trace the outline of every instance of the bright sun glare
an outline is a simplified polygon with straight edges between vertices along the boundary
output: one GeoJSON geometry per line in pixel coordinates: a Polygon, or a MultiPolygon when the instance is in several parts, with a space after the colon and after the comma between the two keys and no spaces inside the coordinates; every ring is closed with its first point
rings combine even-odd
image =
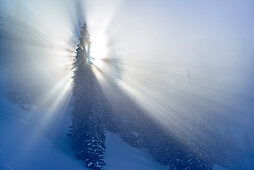
{"type": "Polygon", "coordinates": [[[91,45],[91,54],[89,55],[95,59],[104,59],[107,55],[108,51],[107,47],[107,43],[106,38],[104,34],[100,34],[98,35],[92,36],[91,39],[92,44],[91,45]]]}
{"type": "Polygon", "coordinates": [[[107,57],[108,51],[106,38],[104,34],[96,34],[98,35],[91,36],[91,50],[90,54],[92,58],[92,63],[97,67],[101,69],[103,66],[103,59],[105,59],[107,57]]]}

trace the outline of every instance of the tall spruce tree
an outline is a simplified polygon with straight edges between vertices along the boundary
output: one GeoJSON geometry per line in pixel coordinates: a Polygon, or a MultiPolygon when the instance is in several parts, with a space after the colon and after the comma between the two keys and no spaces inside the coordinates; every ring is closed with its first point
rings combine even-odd
{"type": "Polygon", "coordinates": [[[89,36],[86,24],[84,24],[82,28],[78,46],[76,53],[74,65],[73,88],[73,93],[74,99],[73,106],[73,110],[71,114],[72,118],[72,124],[69,135],[71,139],[73,149],[78,159],[82,160],[87,167],[92,169],[101,170],[105,164],[104,160],[105,142],[105,136],[104,127],[102,121],[103,110],[102,107],[102,100],[100,96],[97,83],[90,64],[89,63],[89,53],[90,43],[89,36]]]}

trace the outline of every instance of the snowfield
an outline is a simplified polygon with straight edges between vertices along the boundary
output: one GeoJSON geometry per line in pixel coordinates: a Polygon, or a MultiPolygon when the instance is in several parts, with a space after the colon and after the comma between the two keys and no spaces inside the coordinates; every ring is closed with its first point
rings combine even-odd
{"type": "Polygon", "coordinates": [[[163,166],[157,165],[159,164],[153,161],[152,162],[152,157],[151,157],[147,154],[126,144],[118,135],[108,132],[106,134],[106,145],[105,160],[107,164],[106,170],[119,170],[119,167],[121,167],[121,170],[166,170],[167,168],[163,166]]]}
{"type": "MultiPolygon", "coordinates": [[[[81,161],[76,160],[70,146],[70,141],[66,134],[70,123],[70,108],[67,106],[63,113],[57,113],[47,125],[47,127],[43,127],[39,126],[44,113],[42,112],[28,112],[23,110],[17,105],[12,104],[5,95],[7,72],[3,69],[1,69],[0,80],[0,160],[0,170],[59,170],[57,169],[66,170],[85,170],[85,168],[81,161]]],[[[123,170],[166,170],[167,168],[155,162],[150,155],[141,150],[131,147],[126,143],[116,134],[110,132],[106,132],[106,153],[105,151],[106,170],[119,170],[119,166],[123,170]]],[[[245,164],[247,169],[254,169],[253,159],[246,159],[245,164]]],[[[226,168],[216,165],[212,168],[215,170],[228,170],[226,168]]]]}
{"type": "MultiPolygon", "coordinates": [[[[6,87],[4,83],[4,79],[2,77],[0,84],[1,84],[0,91],[0,135],[1,133],[0,142],[0,170],[50,170],[82,170],[86,169],[81,161],[76,160],[73,156],[73,152],[71,151],[69,139],[66,135],[70,121],[69,120],[69,112],[68,108],[63,114],[55,114],[59,116],[54,118],[47,127],[39,127],[39,123],[44,112],[28,112],[20,109],[18,105],[15,105],[10,102],[5,95],[5,91],[6,87]]],[[[108,132],[106,134],[106,149],[105,158],[107,165],[104,169],[109,170],[119,170],[119,166],[123,170],[164,170],[166,168],[153,161],[149,155],[142,151],[131,147],[121,139],[118,135],[108,132]]],[[[6,75],[6,71],[1,71],[1,73],[6,75]]]]}

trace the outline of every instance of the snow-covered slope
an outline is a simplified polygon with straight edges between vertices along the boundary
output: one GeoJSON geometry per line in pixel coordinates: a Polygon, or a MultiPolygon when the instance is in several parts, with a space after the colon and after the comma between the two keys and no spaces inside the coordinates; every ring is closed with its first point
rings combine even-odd
{"type": "MultiPolygon", "coordinates": [[[[18,169],[27,170],[39,169],[43,170],[48,169],[48,170],[59,169],[76,169],[74,170],[84,169],[82,163],[74,159],[70,153],[68,148],[63,149],[55,143],[58,140],[52,140],[48,137],[43,129],[39,127],[35,120],[39,119],[41,113],[35,113],[27,112],[22,110],[17,106],[13,105],[5,96],[5,89],[7,88],[4,84],[4,79],[2,75],[1,76],[0,109],[0,165],[1,169],[5,168],[14,170],[18,169]]],[[[68,140],[62,142],[68,147],[68,140]]],[[[59,131],[60,136],[57,136],[57,138],[61,138],[62,133],[59,131]]],[[[7,72],[1,70],[1,73],[7,72]]]]}
{"type": "MultiPolygon", "coordinates": [[[[69,124],[69,111],[67,108],[64,113],[57,113],[53,119],[47,126],[42,128],[40,125],[40,121],[43,116],[44,112],[39,112],[35,113],[31,112],[27,112],[19,108],[19,106],[12,104],[5,95],[5,90],[6,88],[5,83],[6,71],[1,70],[0,91],[0,169],[3,170],[7,169],[18,170],[59,170],[57,169],[66,170],[78,170],[85,169],[82,163],[74,158],[69,144],[69,140],[66,134],[69,124]]],[[[162,170],[167,168],[158,165],[148,154],[137,149],[133,148],[123,141],[118,135],[108,132],[106,133],[106,149],[105,158],[107,165],[105,169],[110,170],[143,170],[141,169],[150,170],[162,170]]]]}
{"type": "Polygon", "coordinates": [[[105,158],[107,165],[106,170],[120,170],[118,169],[125,170],[166,170],[166,167],[161,166],[157,163],[153,161],[152,162],[152,157],[145,153],[140,150],[133,148],[125,143],[118,135],[108,132],[107,131],[106,138],[106,147],[105,158]]]}

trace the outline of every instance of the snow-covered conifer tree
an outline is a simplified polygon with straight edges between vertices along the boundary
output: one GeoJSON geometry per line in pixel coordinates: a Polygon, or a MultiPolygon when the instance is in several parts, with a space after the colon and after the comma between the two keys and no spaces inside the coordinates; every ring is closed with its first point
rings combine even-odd
{"type": "Polygon", "coordinates": [[[87,167],[98,170],[102,169],[105,164],[104,160],[105,140],[105,136],[104,127],[102,121],[102,113],[103,115],[102,103],[95,77],[92,71],[91,65],[89,63],[89,50],[90,42],[86,24],[84,24],[81,31],[80,42],[76,50],[76,54],[74,66],[73,86],[73,90],[74,102],[73,104],[74,108],[72,112],[72,125],[70,131],[70,136],[72,143],[73,148],[76,154],[77,158],[83,161],[87,167]]]}

